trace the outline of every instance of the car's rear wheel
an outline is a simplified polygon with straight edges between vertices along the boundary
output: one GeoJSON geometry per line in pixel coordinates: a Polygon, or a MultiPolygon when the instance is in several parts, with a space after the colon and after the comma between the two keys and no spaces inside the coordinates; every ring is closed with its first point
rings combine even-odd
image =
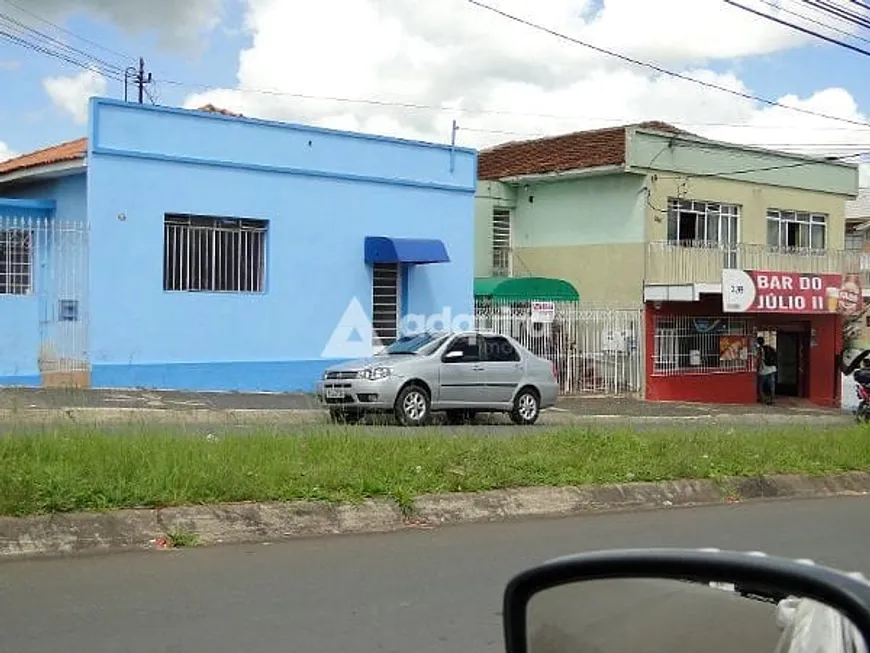
{"type": "Polygon", "coordinates": [[[532,388],[527,387],[520,390],[515,398],[513,408],[510,413],[510,418],[515,424],[522,425],[533,425],[537,420],[540,413],[540,401],[537,392],[532,388]]]}
{"type": "Polygon", "coordinates": [[[329,410],[330,417],[330,421],[337,424],[354,424],[360,422],[364,415],[361,411],[345,409],[333,408],[329,410]]]}
{"type": "Polygon", "coordinates": [[[446,410],[446,415],[447,423],[451,425],[464,425],[473,421],[476,415],[476,411],[472,410],[454,409],[446,410]]]}
{"type": "Polygon", "coordinates": [[[417,385],[408,385],[401,390],[394,404],[394,410],[395,416],[400,425],[407,426],[421,426],[427,423],[430,416],[430,400],[428,394],[424,389],[417,385]]]}

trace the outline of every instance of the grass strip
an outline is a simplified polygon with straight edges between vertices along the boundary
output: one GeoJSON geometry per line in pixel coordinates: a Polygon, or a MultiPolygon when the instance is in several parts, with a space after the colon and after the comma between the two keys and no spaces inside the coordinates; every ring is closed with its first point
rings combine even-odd
{"type": "Polygon", "coordinates": [[[276,431],[212,435],[178,433],[138,427],[100,428],[69,427],[12,432],[0,437],[0,514],[16,516],[48,513],[243,501],[314,500],[355,502],[370,497],[391,497],[406,507],[420,494],[462,491],[478,491],[510,487],[580,485],[679,479],[720,479],[724,477],[784,473],[819,475],[855,470],[870,471],[870,438],[867,430],[857,426],[819,430],[808,427],[757,428],[746,432],[732,426],[714,429],[645,431],[569,427],[551,431],[505,436],[478,434],[460,435],[435,429],[411,437],[333,427],[294,428],[292,435],[276,431]]]}

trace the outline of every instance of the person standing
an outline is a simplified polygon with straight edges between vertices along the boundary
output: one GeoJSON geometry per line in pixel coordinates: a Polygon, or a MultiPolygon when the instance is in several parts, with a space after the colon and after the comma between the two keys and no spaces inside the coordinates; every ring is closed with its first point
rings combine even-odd
{"type": "Polygon", "coordinates": [[[759,401],[770,405],[774,404],[777,367],[777,357],[776,350],[771,346],[765,343],[764,337],[757,337],[757,343],[756,364],[758,383],[758,391],[759,401]]]}

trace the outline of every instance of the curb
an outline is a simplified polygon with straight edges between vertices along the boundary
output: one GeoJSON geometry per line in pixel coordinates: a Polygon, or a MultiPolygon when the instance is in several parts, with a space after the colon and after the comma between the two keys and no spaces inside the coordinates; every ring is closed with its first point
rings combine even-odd
{"type": "Polygon", "coordinates": [[[622,511],[649,510],[674,507],[707,506],[753,500],[862,496],[870,493],[870,473],[854,472],[826,477],[807,477],[791,475],[731,478],[720,481],[687,480],[580,487],[535,487],[471,493],[454,493],[420,496],[407,513],[394,501],[383,499],[368,500],[358,504],[331,504],[301,501],[297,502],[245,503],[117,511],[109,513],[58,514],[22,518],[0,517],[0,557],[12,558],[49,555],[171,548],[173,541],[181,545],[206,545],[275,542],[299,537],[390,532],[411,528],[622,511]]]}
{"type": "MultiPolygon", "coordinates": [[[[193,409],[76,407],[66,408],[9,410],[0,408],[0,422],[20,424],[55,424],[59,423],[92,425],[117,423],[149,425],[162,424],[282,426],[328,424],[328,412],[320,409],[193,409]]],[[[854,420],[850,414],[799,413],[793,414],[759,413],[679,415],[629,415],[607,414],[599,415],[581,414],[549,409],[541,412],[540,426],[592,425],[617,422],[625,425],[640,424],[674,424],[681,423],[798,425],[811,423],[815,426],[852,424],[854,420]]],[[[508,423],[505,418],[493,415],[494,423],[508,423]]]]}

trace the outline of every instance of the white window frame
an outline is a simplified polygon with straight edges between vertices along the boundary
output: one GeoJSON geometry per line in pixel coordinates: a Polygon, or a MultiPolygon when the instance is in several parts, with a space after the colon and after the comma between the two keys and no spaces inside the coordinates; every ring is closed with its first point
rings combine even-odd
{"type": "Polygon", "coordinates": [[[712,248],[735,249],[740,242],[741,228],[741,206],[737,204],[699,200],[693,200],[670,197],[668,201],[667,239],[670,244],[682,246],[712,248]],[[683,238],[680,232],[680,214],[695,215],[696,225],[693,239],[683,238]],[[699,221],[702,226],[698,227],[699,221]]]}
{"type": "Polygon", "coordinates": [[[0,230],[0,295],[29,295],[33,293],[34,243],[34,234],[31,229],[21,228],[9,228],[0,230]]]}
{"type": "Polygon", "coordinates": [[[787,209],[768,208],[766,215],[766,235],[767,247],[773,251],[789,253],[817,253],[826,251],[829,242],[828,227],[828,214],[817,212],[799,211],[787,209]],[[807,244],[788,245],[783,243],[784,235],[788,238],[788,225],[797,225],[797,236],[799,241],[803,241],[807,244]],[[818,246],[814,244],[814,233],[822,233],[822,245],[818,246]],[[801,237],[801,233],[806,233],[806,238],[801,237]],[[774,229],[777,237],[772,238],[774,229]]]}
{"type": "Polygon", "coordinates": [[[492,255],[492,268],[491,277],[512,277],[512,248],[513,242],[512,238],[513,212],[509,207],[494,206],[492,210],[491,221],[492,255]]]}

